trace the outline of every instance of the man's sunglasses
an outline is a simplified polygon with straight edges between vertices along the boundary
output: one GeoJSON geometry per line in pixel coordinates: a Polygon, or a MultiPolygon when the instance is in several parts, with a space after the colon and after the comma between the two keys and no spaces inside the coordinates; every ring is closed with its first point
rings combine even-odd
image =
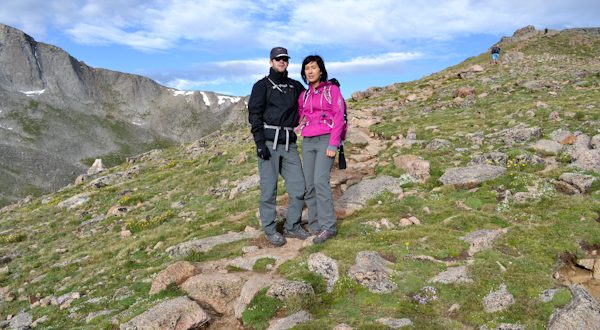
{"type": "Polygon", "coordinates": [[[282,61],[287,62],[289,61],[289,58],[287,57],[279,57],[272,59],[275,61],[280,61],[284,60],[282,61]]]}

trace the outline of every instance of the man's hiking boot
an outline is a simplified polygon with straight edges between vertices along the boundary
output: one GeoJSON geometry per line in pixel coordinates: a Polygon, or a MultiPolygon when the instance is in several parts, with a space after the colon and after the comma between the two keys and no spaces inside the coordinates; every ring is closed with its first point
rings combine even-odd
{"type": "Polygon", "coordinates": [[[298,228],[294,230],[288,231],[289,230],[284,230],[284,236],[290,238],[296,238],[302,240],[304,240],[310,236],[310,234],[301,227],[299,225],[298,228]]]}
{"type": "Polygon", "coordinates": [[[327,230],[323,230],[313,239],[313,243],[319,244],[324,242],[332,237],[333,237],[337,234],[335,232],[327,230]]]}
{"type": "Polygon", "coordinates": [[[277,247],[282,246],[286,243],[286,239],[279,233],[277,231],[276,233],[269,235],[265,234],[266,239],[273,245],[277,247]]]}

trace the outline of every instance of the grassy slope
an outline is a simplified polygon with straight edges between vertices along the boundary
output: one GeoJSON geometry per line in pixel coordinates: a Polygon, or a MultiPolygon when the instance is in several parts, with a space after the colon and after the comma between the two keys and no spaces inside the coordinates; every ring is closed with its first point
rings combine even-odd
{"type": "MultiPolygon", "coordinates": [[[[470,148],[472,144],[465,134],[481,131],[487,134],[522,122],[542,127],[545,136],[560,127],[597,135],[599,117],[600,83],[598,57],[599,41],[563,34],[517,45],[527,61],[492,68],[487,66],[488,54],[471,58],[457,66],[417,81],[397,85],[381,96],[349,103],[354,111],[383,104],[398,104],[381,111],[384,120],[370,129],[384,139],[404,134],[409,127],[415,127],[419,139],[446,138],[453,146],[447,151],[433,151],[415,146],[407,151],[390,146],[380,154],[380,161],[391,163],[394,155],[406,152],[419,155],[432,162],[432,178],[424,184],[406,187],[415,194],[400,201],[393,195],[386,193],[373,199],[368,207],[341,221],[337,238],[324,245],[307,248],[299,259],[284,264],[279,270],[285,277],[310,281],[317,291],[317,298],[309,304],[299,302],[284,304],[274,302],[261,295],[255,299],[256,308],[244,318],[249,326],[262,328],[268,316],[291,313],[301,307],[308,307],[316,318],[299,329],[329,328],[343,321],[359,329],[384,329],[373,320],[382,317],[409,317],[417,328],[457,328],[515,322],[530,328],[543,328],[554,308],[567,302],[570,294],[564,289],[549,303],[541,303],[537,297],[543,290],[559,286],[552,276],[558,263],[557,256],[565,251],[584,256],[580,243],[600,244],[596,219],[600,211],[600,192],[597,187],[590,195],[566,196],[553,190],[547,180],[569,170],[564,163],[556,170],[543,176],[536,172],[539,168],[521,168],[471,191],[439,186],[437,180],[445,168],[467,164],[471,151],[460,153],[453,148],[470,148]],[[360,250],[374,250],[394,261],[396,292],[384,295],[372,294],[343,276],[331,294],[326,293],[323,280],[307,271],[306,259],[310,253],[321,251],[339,261],[341,274],[345,274],[360,250]],[[423,254],[464,264],[462,257],[468,245],[459,238],[477,229],[509,228],[509,232],[495,242],[494,249],[477,254],[469,269],[474,283],[466,285],[435,284],[440,299],[425,305],[418,305],[409,298],[445,267],[431,262],[405,259],[406,254],[423,254]],[[496,289],[504,282],[517,301],[505,312],[486,314],[481,303],[484,296],[496,289]],[[525,191],[527,186],[537,185],[543,193],[538,200],[523,204],[499,204],[496,197],[500,184],[514,192],[525,191]],[[420,218],[424,225],[376,232],[361,223],[386,218],[396,221],[407,214],[420,218]],[[452,92],[461,86],[474,86],[477,94],[488,93],[487,97],[474,99],[463,106],[452,106],[452,92]],[[531,80],[571,81],[559,87],[534,92],[519,85],[531,80]],[[486,65],[486,71],[466,80],[455,78],[455,74],[474,64],[486,65]],[[408,95],[433,86],[433,95],[425,101],[398,103],[408,95]],[[574,86],[573,73],[584,68],[594,72],[574,86]],[[548,113],[558,110],[563,120],[558,122],[549,121],[548,113]],[[460,200],[474,210],[464,211],[454,205],[460,200]],[[535,109],[537,100],[548,104],[548,109],[535,109]],[[450,306],[457,303],[461,306],[457,312],[447,313],[450,306]],[[531,119],[523,113],[533,108],[537,115],[531,119]],[[440,132],[435,134],[424,127],[437,125],[440,132]],[[507,273],[500,272],[496,261],[507,267],[507,273]],[[576,114],[573,118],[563,115],[570,111],[576,114]],[[425,205],[432,211],[429,215],[423,211],[425,205]]],[[[217,196],[220,187],[233,188],[233,181],[256,173],[253,146],[245,128],[205,139],[209,146],[200,154],[188,155],[184,147],[167,149],[156,158],[143,163],[140,173],[121,183],[98,189],[85,186],[72,187],[51,195],[49,204],[37,199],[21,208],[0,215],[0,254],[19,253],[0,276],[0,284],[17,297],[44,297],[78,291],[84,296],[62,311],[56,306],[39,307],[29,311],[35,319],[47,314],[46,328],[111,328],[111,318],[122,323],[165,297],[181,295],[175,288],[156,296],[148,296],[151,277],[173,261],[163,253],[165,248],[190,239],[206,237],[256,224],[257,188],[242,194],[232,202],[217,196]],[[79,238],[76,234],[82,223],[107,212],[114,205],[128,206],[130,210],[124,217],[109,217],[91,227],[97,230],[91,237],[79,238]],[[91,201],[73,210],[59,209],[57,203],[84,190],[92,193],[91,201]],[[85,324],[87,314],[110,309],[109,315],[98,317],[85,324]],[[127,228],[133,231],[134,237],[120,238],[120,231],[127,228]],[[186,204],[180,209],[173,209],[170,204],[181,201],[186,204]],[[249,161],[238,163],[239,154],[247,154],[249,161]],[[191,222],[180,212],[195,212],[191,222]]],[[[220,247],[208,253],[190,255],[187,260],[199,261],[239,255],[246,241],[220,247]]],[[[0,316],[29,309],[29,302],[16,300],[0,304],[0,316]]],[[[479,151],[493,149],[513,154],[533,152],[525,146],[490,145],[487,140],[479,151]]],[[[388,165],[376,168],[379,173],[401,175],[400,171],[388,165]]],[[[123,164],[109,170],[115,173],[130,169],[134,164],[123,164]]],[[[506,45],[502,50],[509,51],[516,45],[506,45]]]]}

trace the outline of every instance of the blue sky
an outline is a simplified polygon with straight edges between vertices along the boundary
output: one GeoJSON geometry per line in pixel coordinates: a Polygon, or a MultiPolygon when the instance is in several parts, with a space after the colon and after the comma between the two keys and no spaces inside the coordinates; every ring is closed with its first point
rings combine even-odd
{"type": "Polygon", "coordinates": [[[0,22],[21,29],[37,40],[59,46],[75,57],[91,66],[148,76],[164,85],[184,90],[202,90],[242,96],[248,95],[254,82],[269,72],[268,53],[273,46],[286,46],[291,56],[290,75],[298,80],[301,61],[306,55],[319,54],[324,58],[330,77],[337,77],[342,83],[342,91],[346,97],[359,90],[417,79],[484,52],[502,37],[526,25],[555,29],[600,26],[600,0],[518,0],[409,0],[381,0],[363,1],[345,0],[295,1],[203,0],[105,0],[101,1],[79,0],[3,0],[0,12],[0,22]]]}

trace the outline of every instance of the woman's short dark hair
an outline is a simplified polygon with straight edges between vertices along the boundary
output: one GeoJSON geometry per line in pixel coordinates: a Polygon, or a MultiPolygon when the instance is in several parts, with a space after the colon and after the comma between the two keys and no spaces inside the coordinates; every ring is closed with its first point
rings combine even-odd
{"type": "Polygon", "coordinates": [[[318,55],[309,55],[303,60],[302,65],[301,72],[301,76],[303,80],[307,85],[308,83],[305,72],[305,67],[308,63],[312,62],[316,62],[322,74],[319,81],[323,82],[328,80],[328,76],[323,59],[318,55]]]}

